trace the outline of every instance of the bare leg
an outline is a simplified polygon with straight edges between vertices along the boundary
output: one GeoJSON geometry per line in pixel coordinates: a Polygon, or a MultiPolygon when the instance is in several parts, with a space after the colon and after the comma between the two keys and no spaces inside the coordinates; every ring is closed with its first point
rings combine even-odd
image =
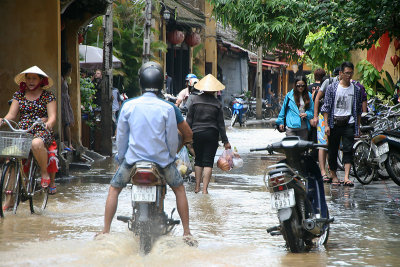
{"type": "Polygon", "coordinates": [[[177,209],[181,219],[184,233],[183,234],[184,236],[191,235],[189,227],[189,212],[188,203],[186,195],[185,188],[182,184],[181,186],[175,187],[171,187],[171,188],[175,194],[176,198],[177,209]]]}
{"type": "Polygon", "coordinates": [[[318,157],[319,163],[321,174],[322,176],[326,175],[326,163],[327,155],[327,151],[326,151],[322,149],[320,149],[318,153],[318,157]]]}
{"type": "Polygon", "coordinates": [[[212,168],[210,167],[204,167],[203,175],[204,173],[203,180],[203,194],[208,194],[208,185],[210,181],[212,173],[212,168]]]}
{"type": "Polygon", "coordinates": [[[351,165],[350,163],[346,163],[344,166],[345,170],[345,173],[344,182],[349,181],[349,176],[351,165]]]}
{"type": "Polygon", "coordinates": [[[203,169],[204,169],[203,167],[195,166],[195,174],[196,182],[195,193],[198,193],[200,190],[200,185],[203,174],[203,169]]]}
{"type": "Polygon", "coordinates": [[[37,161],[40,168],[41,173],[41,177],[44,179],[50,179],[49,173],[47,171],[48,155],[47,150],[42,139],[38,138],[34,138],[32,141],[32,151],[36,160],[37,161]]]}
{"type": "Polygon", "coordinates": [[[55,187],[55,177],[56,173],[49,173],[50,177],[50,181],[51,179],[50,183],[50,187],[55,187]]]}
{"type": "Polygon", "coordinates": [[[331,175],[332,179],[332,183],[338,183],[339,181],[337,176],[336,171],[330,170],[331,175]]]}
{"type": "Polygon", "coordinates": [[[105,233],[109,233],[110,231],[111,223],[116,211],[118,204],[118,197],[122,189],[123,188],[118,188],[111,186],[110,185],[108,196],[106,201],[105,210],[104,223],[103,234],[105,233]]]}

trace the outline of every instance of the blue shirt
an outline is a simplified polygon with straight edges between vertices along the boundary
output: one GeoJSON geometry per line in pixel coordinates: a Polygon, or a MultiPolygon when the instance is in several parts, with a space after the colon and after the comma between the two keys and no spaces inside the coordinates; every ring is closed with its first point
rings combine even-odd
{"type": "Polygon", "coordinates": [[[120,164],[125,160],[129,164],[133,164],[138,161],[144,160],[154,162],[163,168],[175,161],[176,154],[178,146],[178,137],[176,115],[173,106],[160,99],[154,93],[146,93],[141,96],[126,101],[121,109],[118,121],[117,130],[117,139],[116,141],[118,153],[117,159],[120,164]]]}

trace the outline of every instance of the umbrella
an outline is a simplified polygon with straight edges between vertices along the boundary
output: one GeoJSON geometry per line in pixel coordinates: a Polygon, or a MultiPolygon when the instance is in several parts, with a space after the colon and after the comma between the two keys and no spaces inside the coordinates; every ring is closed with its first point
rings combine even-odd
{"type": "MultiPolygon", "coordinates": [[[[79,52],[80,58],[83,60],[80,60],[80,65],[82,68],[91,69],[101,69],[103,65],[103,49],[101,48],[96,47],[87,45],[79,45],[79,52]]],[[[112,64],[113,62],[113,68],[119,68],[122,66],[122,62],[116,57],[113,54],[112,64]]]]}

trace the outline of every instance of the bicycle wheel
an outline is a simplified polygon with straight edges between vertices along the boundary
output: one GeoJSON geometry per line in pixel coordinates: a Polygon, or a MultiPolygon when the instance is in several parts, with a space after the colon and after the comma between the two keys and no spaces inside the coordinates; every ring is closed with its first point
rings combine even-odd
{"type": "Polygon", "coordinates": [[[30,186],[28,190],[29,196],[30,194],[29,200],[31,213],[41,214],[44,210],[46,207],[48,199],[48,188],[43,188],[41,185],[41,178],[40,169],[35,160],[32,160],[31,165],[30,163],[29,180],[30,186]]]}
{"type": "Polygon", "coordinates": [[[16,165],[16,161],[10,161],[5,164],[3,170],[0,183],[1,192],[0,190],[0,207],[1,205],[0,213],[1,217],[5,217],[8,212],[13,212],[15,215],[19,200],[18,196],[19,194],[19,187],[15,175],[16,165]]]}
{"type": "Polygon", "coordinates": [[[356,179],[362,184],[367,185],[372,181],[376,174],[376,169],[375,165],[371,163],[371,160],[375,158],[375,155],[369,143],[364,142],[359,142],[354,149],[353,168],[356,179]]]}

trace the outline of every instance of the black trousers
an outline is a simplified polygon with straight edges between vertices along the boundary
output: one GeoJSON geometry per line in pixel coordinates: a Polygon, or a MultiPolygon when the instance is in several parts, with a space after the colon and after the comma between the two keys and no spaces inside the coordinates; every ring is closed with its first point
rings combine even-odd
{"type": "Polygon", "coordinates": [[[195,160],[195,166],[204,167],[211,167],[212,169],[214,163],[214,159],[218,146],[219,135],[219,131],[215,129],[211,128],[204,131],[193,133],[193,147],[196,155],[195,160]]]}
{"type": "Polygon", "coordinates": [[[343,164],[352,163],[353,157],[354,132],[354,124],[349,124],[346,126],[336,126],[330,129],[330,134],[328,138],[328,158],[329,168],[333,171],[337,171],[337,159],[340,143],[341,140],[342,142],[343,160],[343,164]]]}

